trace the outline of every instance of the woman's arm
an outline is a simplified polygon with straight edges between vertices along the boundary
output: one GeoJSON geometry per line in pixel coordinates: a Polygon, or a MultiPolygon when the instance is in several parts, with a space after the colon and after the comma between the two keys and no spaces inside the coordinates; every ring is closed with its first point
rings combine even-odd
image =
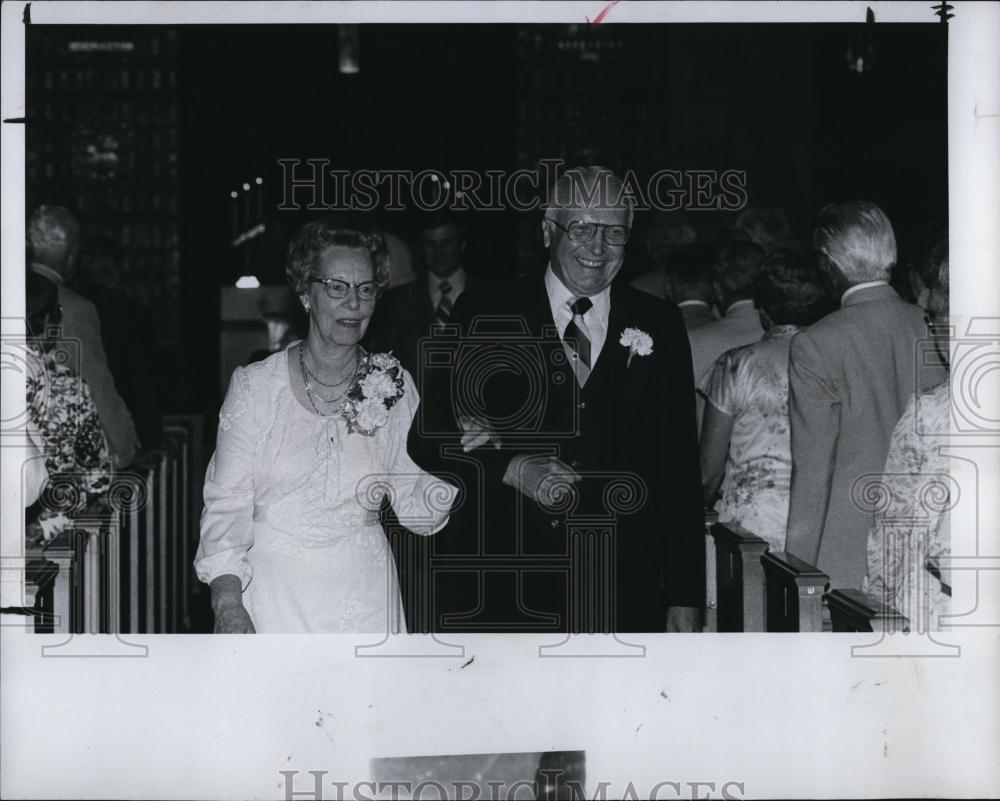
{"type": "Polygon", "coordinates": [[[734,418],[718,409],[710,400],[705,406],[705,413],[702,426],[700,446],[700,458],[704,501],[707,507],[713,505],[724,477],[732,430],[735,422],[734,418]]]}
{"type": "Polygon", "coordinates": [[[414,419],[419,401],[416,388],[409,374],[404,371],[404,393],[392,410],[389,424],[387,463],[388,473],[385,478],[390,485],[394,511],[400,523],[414,533],[426,536],[437,532],[447,523],[450,511],[458,491],[455,486],[421,469],[411,458],[407,451],[408,435],[414,419]]]}
{"type": "Polygon", "coordinates": [[[253,543],[253,467],[256,436],[247,377],[244,368],[238,368],[233,377],[221,411],[217,446],[208,466],[203,492],[205,505],[201,520],[201,536],[195,560],[196,573],[199,579],[210,585],[217,632],[240,633],[253,632],[253,626],[242,604],[241,594],[252,578],[252,569],[246,555],[253,543]]]}

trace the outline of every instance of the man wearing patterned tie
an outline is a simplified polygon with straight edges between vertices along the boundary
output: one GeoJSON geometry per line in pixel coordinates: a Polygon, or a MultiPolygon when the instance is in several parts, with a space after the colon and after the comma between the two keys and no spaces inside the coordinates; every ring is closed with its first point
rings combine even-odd
{"type": "Polygon", "coordinates": [[[565,631],[697,631],[704,597],[704,545],[691,359],[683,318],[675,305],[630,288],[611,285],[623,265],[633,217],[619,179],[606,168],[568,169],[549,194],[541,234],[551,257],[546,272],[485,291],[467,291],[453,308],[452,319],[462,330],[462,345],[451,387],[452,415],[462,432],[461,445],[478,466],[481,486],[469,488],[470,503],[481,503],[481,544],[475,597],[450,617],[482,630],[565,631]]]}
{"type": "Polygon", "coordinates": [[[480,285],[482,281],[474,274],[467,271],[464,264],[466,242],[463,228],[458,218],[446,210],[428,214],[421,220],[415,250],[424,269],[422,276],[415,281],[392,289],[379,303],[364,344],[370,352],[392,351],[414,378],[422,395],[421,367],[419,363],[420,341],[433,333],[435,326],[447,324],[455,302],[466,289],[480,285]]]}

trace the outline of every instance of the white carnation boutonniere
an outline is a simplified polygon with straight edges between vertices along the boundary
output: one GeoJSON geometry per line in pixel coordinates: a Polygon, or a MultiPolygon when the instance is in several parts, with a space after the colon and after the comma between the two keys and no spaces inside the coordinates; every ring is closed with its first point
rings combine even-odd
{"type": "Polygon", "coordinates": [[[653,353],[653,341],[649,334],[637,328],[626,328],[621,335],[620,340],[620,344],[629,348],[629,354],[626,367],[630,366],[632,359],[635,355],[643,356],[647,356],[653,353]]]}
{"type": "Polygon", "coordinates": [[[356,378],[347,393],[342,413],[350,432],[371,436],[389,420],[389,411],[403,394],[404,383],[402,366],[392,354],[364,354],[356,378]]]}

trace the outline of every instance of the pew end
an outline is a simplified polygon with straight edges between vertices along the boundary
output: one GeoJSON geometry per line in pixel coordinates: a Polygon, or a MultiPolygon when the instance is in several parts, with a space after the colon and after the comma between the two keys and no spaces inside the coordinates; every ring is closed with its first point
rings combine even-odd
{"type": "Polygon", "coordinates": [[[188,598],[192,590],[193,567],[191,557],[200,513],[203,423],[200,415],[171,415],[165,421],[163,440],[158,448],[140,452],[130,465],[114,473],[109,491],[83,511],[73,515],[67,528],[46,543],[32,543],[27,546],[25,565],[25,612],[31,616],[35,633],[177,633],[191,628],[188,598]]]}
{"type": "Polygon", "coordinates": [[[909,620],[894,608],[875,596],[863,592],[857,589],[837,589],[832,591],[825,597],[830,613],[833,632],[879,632],[890,633],[911,631],[909,620]]]}
{"type": "Polygon", "coordinates": [[[823,596],[830,578],[817,568],[787,552],[768,551],[762,557],[765,585],[766,631],[771,632],[820,632],[824,630],[823,611],[823,596]]]}
{"type": "Polygon", "coordinates": [[[710,531],[715,543],[715,559],[717,592],[716,613],[716,631],[721,632],[761,632],[765,630],[765,583],[762,558],[769,548],[768,542],[735,523],[716,523],[711,524],[710,531]]]}

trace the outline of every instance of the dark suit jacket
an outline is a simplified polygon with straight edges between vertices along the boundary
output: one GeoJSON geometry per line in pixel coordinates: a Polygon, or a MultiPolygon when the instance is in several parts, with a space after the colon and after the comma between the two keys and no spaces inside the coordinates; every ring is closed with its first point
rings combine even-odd
{"type": "MultiPolygon", "coordinates": [[[[419,391],[423,392],[423,371],[419,361],[419,341],[429,336],[436,321],[435,310],[431,304],[427,275],[390,290],[378,302],[363,345],[371,352],[393,352],[414,379],[419,391]]],[[[463,293],[483,285],[482,279],[466,271],[466,287],[463,293]]]]}
{"type": "MultiPolygon", "coordinates": [[[[585,387],[581,390],[569,368],[552,317],[543,277],[534,276],[483,291],[469,290],[458,299],[452,317],[463,333],[451,390],[452,414],[483,413],[501,438],[502,448],[482,447],[471,453],[478,469],[467,478],[473,503],[482,483],[480,499],[489,506],[480,516],[483,563],[502,555],[518,575],[516,599],[500,599],[499,604],[556,616],[552,630],[568,630],[571,606],[611,593],[617,631],[663,631],[667,605],[702,607],[704,596],[703,515],[690,350],[682,317],[675,305],[630,288],[612,288],[607,339],[585,387]],[[502,483],[504,474],[513,456],[529,452],[554,454],[583,474],[575,507],[554,511],[545,509],[502,483]],[[578,564],[568,575],[563,569],[571,550],[572,530],[607,530],[613,528],[614,569],[608,571],[602,557],[588,562],[599,567],[597,574],[583,575],[578,564]],[[653,354],[633,357],[618,340],[626,327],[638,328],[653,337],[653,354]],[[537,568],[548,560],[553,567],[547,574],[537,568]]],[[[480,596],[480,604],[487,608],[498,599],[480,596]]],[[[503,585],[514,592],[515,581],[503,585]]]]}
{"type": "Polygon", "coordinates": [[[157,360],[157,345],[148,310],[131,303],[107,288],[95,283],[85,283],[78,287],[79,293],[95,305],[100,321],[100,332],[109,367],[116,387],[132,416],[142,445],[145,449],[152,449],[160,444],[162,433],[162,411],[155,370],[149,369],[149,365],[157,360]]]}

